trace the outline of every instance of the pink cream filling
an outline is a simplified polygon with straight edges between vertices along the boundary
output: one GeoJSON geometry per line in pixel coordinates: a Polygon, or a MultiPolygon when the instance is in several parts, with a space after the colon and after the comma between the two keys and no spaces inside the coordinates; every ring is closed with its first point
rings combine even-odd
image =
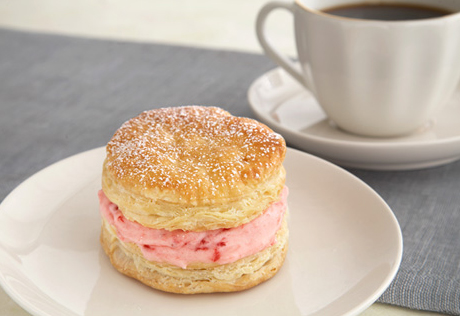
{"type": "Polygon", "coordinates": [[[276,243],[276,233],[280,228],[287,205],[288,188],[284,186],[279,201],[273,203],[258,217],[247,223],[237,227],[198,232],[178,230],[170,231],[163,229],[156,229],[145,227],[138,223],[126,219],[116,205],[107,198],[102,190],[98,192],[101,214],[110,224],[116,228],[118,238],[124,242],[129,242],[137,244],[147,260],[152,261],[169,263],[184,268],[189,264],[193,262],[226,264],[254,254],[276,243]]]}

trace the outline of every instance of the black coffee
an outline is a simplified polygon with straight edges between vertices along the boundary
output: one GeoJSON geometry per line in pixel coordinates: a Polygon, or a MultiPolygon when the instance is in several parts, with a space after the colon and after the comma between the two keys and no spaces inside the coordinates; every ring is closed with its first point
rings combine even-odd
{"type": "Polygon", "coordinates": [[[381,3],[374,4],[358,3],[356,4],[338,6],[323,10],[322,11],[326,13],[338,16],[359,19],[383,20],[386,21],[412,20],[432,18],[440,17],[454,13],[454,12],[439,8],[407,4],[379,4],[381,3]]]}

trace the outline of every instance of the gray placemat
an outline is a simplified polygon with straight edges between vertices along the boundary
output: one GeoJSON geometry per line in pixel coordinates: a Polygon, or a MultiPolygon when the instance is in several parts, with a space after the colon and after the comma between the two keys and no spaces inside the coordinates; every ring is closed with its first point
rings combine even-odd
{"type": "MultiPolygon", "coordinates": [[[[154,44],[126,43],[0,30],[0,200],[21,182],[44,167],[70,155],[104,145],[121,123],[145,110],[157,107],[193,104],[213,105],[223,107],[235,115],[253,117],[246,99],[247,89],[254,79],[275,66],[262,55],[154,44]]],[[[404,253],[401,268],[394,281],[378,301],[417,309],[428,310],[460,315],[460,161],[437,168],[404,172],[381,172],[349,170],[375,188],[391,206],[400,222],[404,237],[404,253]]]]}

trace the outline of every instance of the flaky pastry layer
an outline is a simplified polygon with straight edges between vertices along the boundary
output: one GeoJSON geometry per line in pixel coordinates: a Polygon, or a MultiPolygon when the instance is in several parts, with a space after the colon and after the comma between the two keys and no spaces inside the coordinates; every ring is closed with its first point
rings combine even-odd
{"type": "Polygon", "coordinates": [[[271,203],[278,200],[285,183],[285,168],[281,165],[278,172],[264,182],[248,186],[251,190],[251,194],[240,196],[232,200],[216,200],[214,204],[208,205],[192,205],[185,203],[180,203],[178,197],[181,194],[173,191],[159,191],[157,196],[149,198],[128,190],[119,183],[110,178],[110,174],[103,172],[102,188],[108,199],[117,205],[126,218],[139,223],[146,227],[158,229],[174,230],[179,229],[187,231],[203,231],[224,228],[236,227],[249,222],[263,213],[271,203]],[[177,202],[172,202],[174,195],[177,202]],[[168,195],[168,199],[164,199],[164,195],[168,195]]]}
{"type": "Polygon", "coordinates": [[[281,227],[277,234],[277,242],[272,246],[258,253],[239,260],[233,263],[220,265],[207,263],[208,264],[197,263],[190,265],[185,269],[169,264],[148,261],[143,256],[137,245],[120,241],[117,236],[115,229],[103,219],[101,234],[101,242],[104,250],[109,257],[112,264],[119,272],[136,279],[153,288],[168,292],[186,294],[241,291],[252,287],[265,281],[274,276],[283,264],[287,252],[288,238],[286,215],[281,227]]]}
{"type": "Polygon", "coordinates": [[[220,108],[197,106],[188,106],[147,111],[123,124],[116,132],[106,148],[107,155],[103,166],[102,187],[107,197],[116,204],[129,220],[136,221],[144,226],[158,229],[202,231],[211,229],[235,227],[250,221],[262,213],[270,203],[276,201],[284,185],[285,179],[285,171],[282,165],[285,156],[286,148],[284,139],[266,126],[254,120],[233,116],[220,108]]]}

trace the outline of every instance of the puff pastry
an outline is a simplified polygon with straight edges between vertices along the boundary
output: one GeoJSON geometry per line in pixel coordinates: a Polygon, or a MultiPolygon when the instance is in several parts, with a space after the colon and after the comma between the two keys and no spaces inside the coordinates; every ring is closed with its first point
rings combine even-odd
{"type": "Polygon", "coordinates": [[[219,108],[199,106],[185,106],[158,109],[144,112],[123,124],[115,133],[106,147],[106,156],[102,172],[102,189],[99,195],[102,215],[101,243],[112,264],[117,270],[154,288],[169,292],[188,294],[238,291],[252,287],[272,277],[282,265],[287,252],[288,238],[285,170],[282,164],[287,147],[283,138],[261,123],[247,118],[236,117],[219,108]]]}

